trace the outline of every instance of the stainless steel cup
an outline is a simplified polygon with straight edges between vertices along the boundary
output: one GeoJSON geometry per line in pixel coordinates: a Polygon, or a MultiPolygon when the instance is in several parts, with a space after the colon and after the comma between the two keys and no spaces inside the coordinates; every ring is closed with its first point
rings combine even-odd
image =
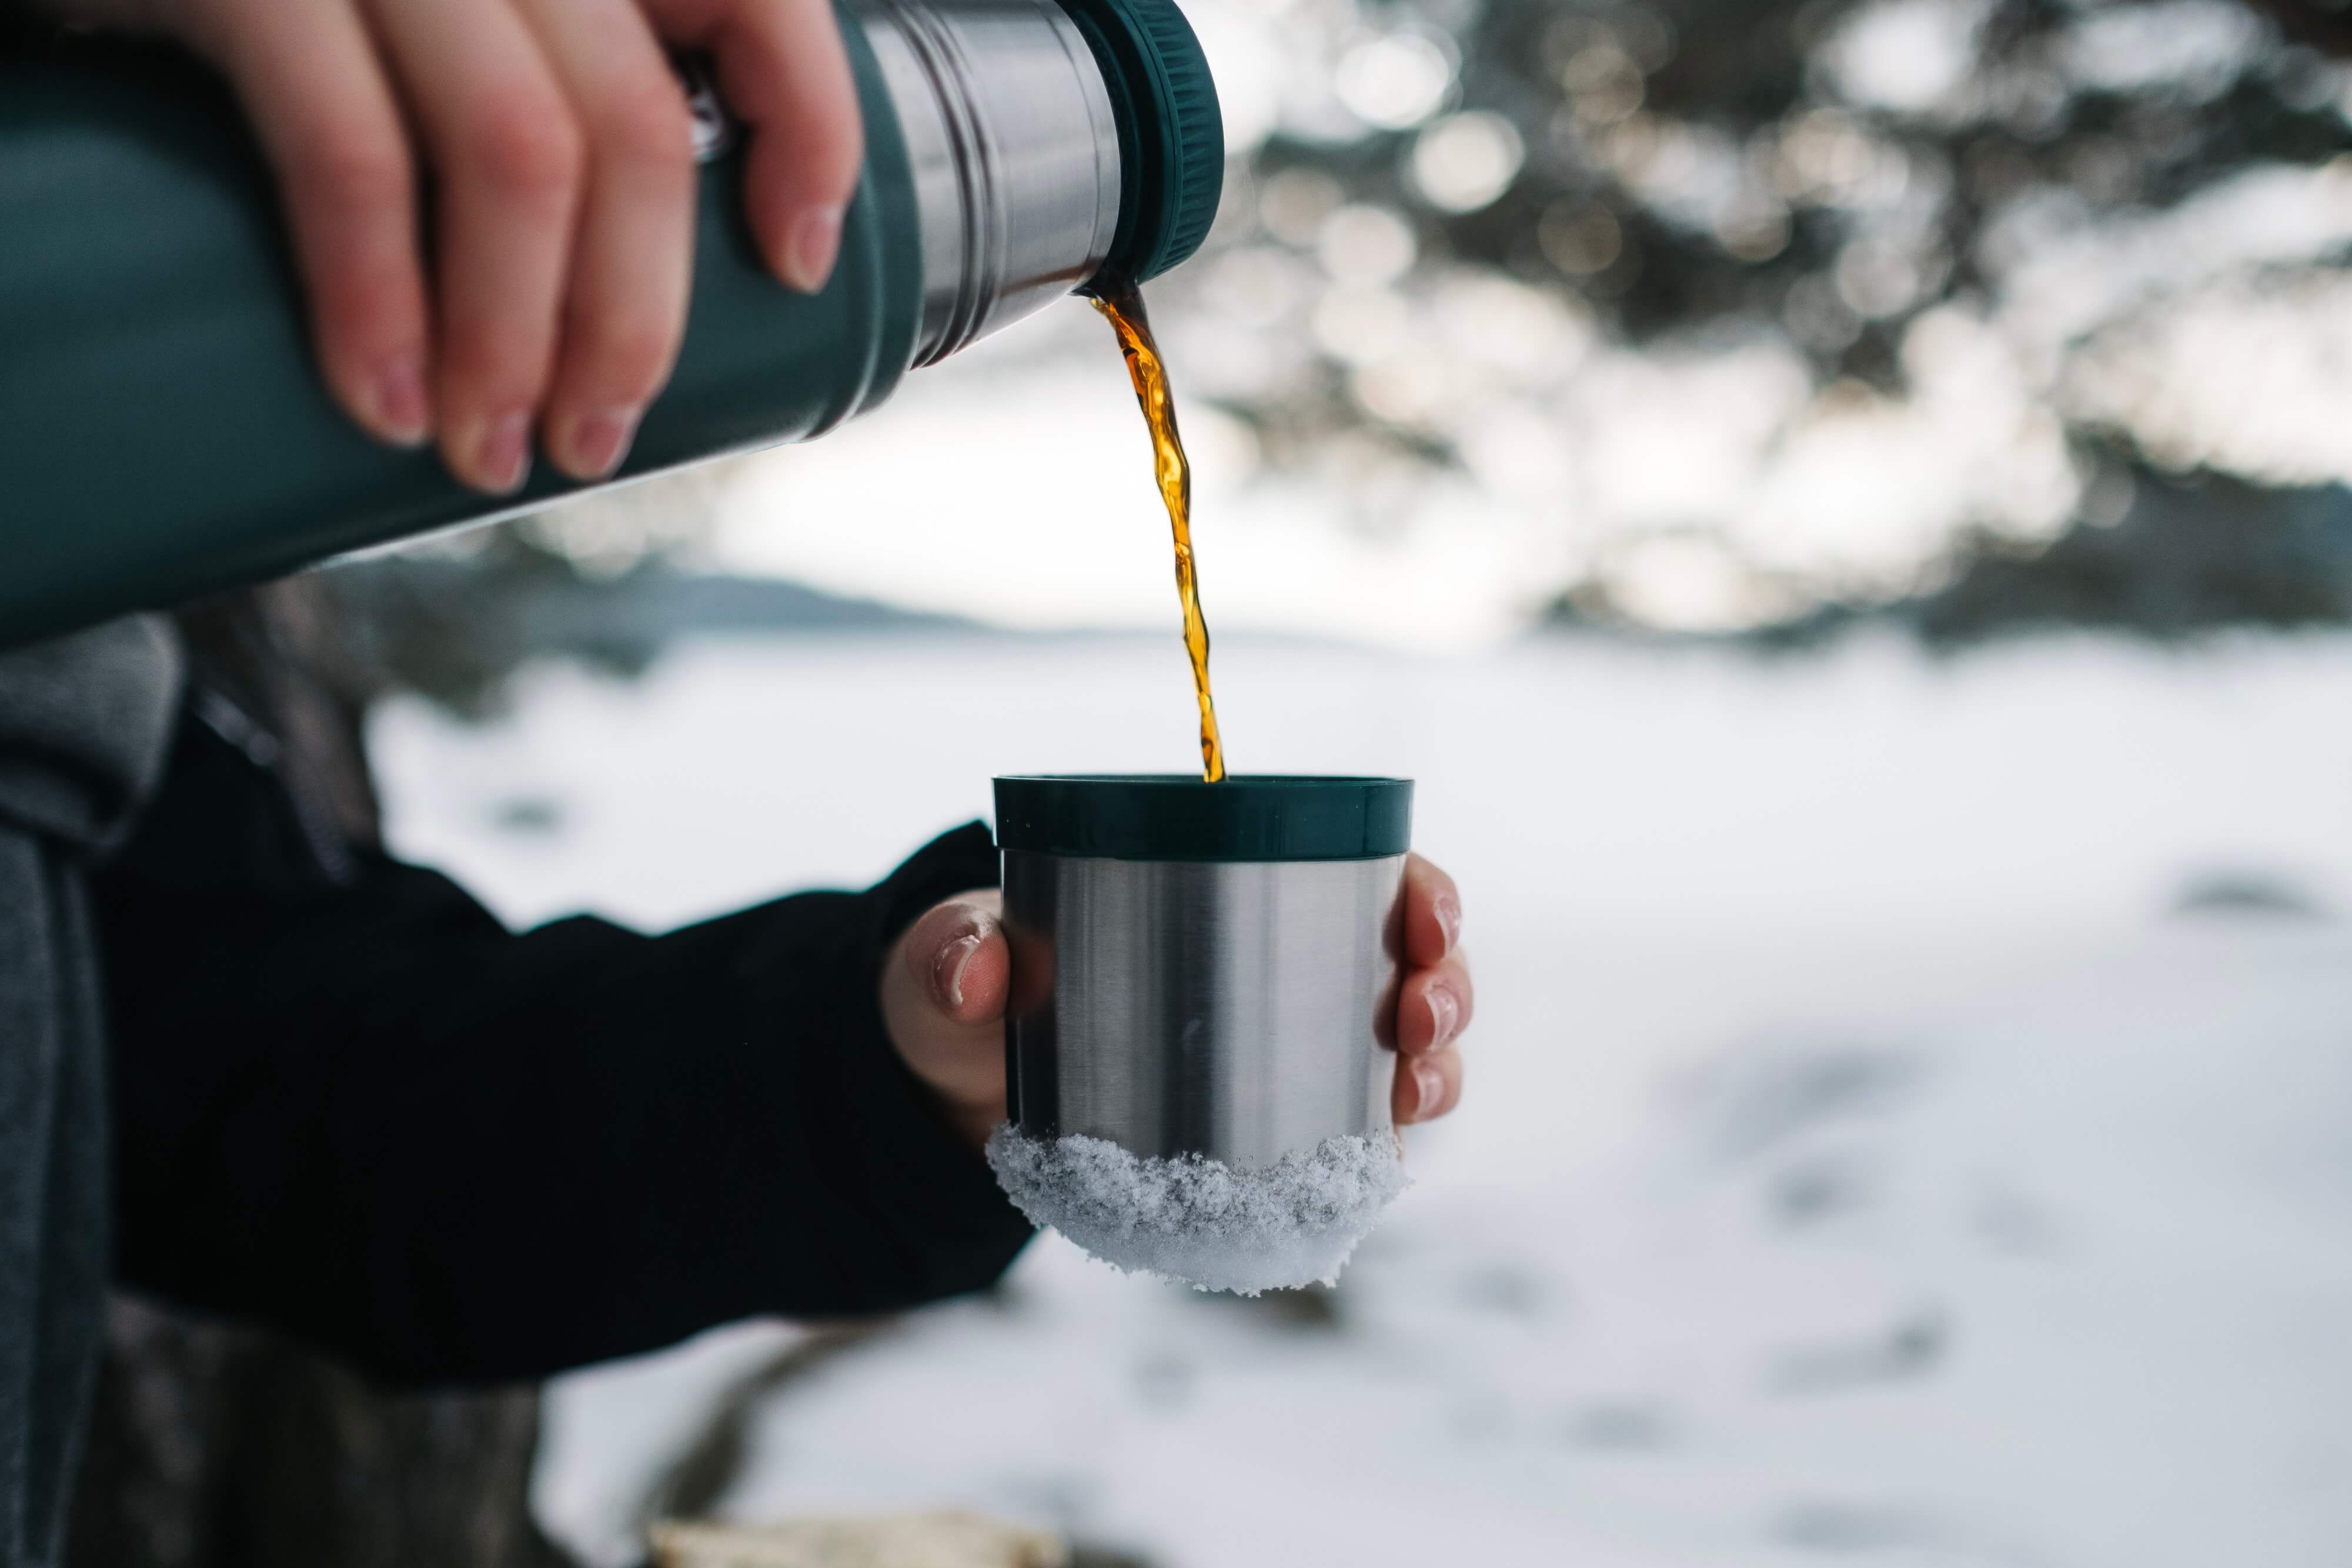
{"type": "Polygon", "coordinates": [[[1394,1011],[1401,931],[1400,888],[1409,831],[1412,783],[1388,779],[1236,776],[1213,785],[1182,776],[999,778],[995,794],[1013,985],[1006,1034],[1012,1121],[1033,1136],[1092,1134],[1142,1155],[1206,1155],[1238,1168],[1261,1168],[1333,1136],[1388,1129],[1393,1055],[1382,1044],[1394,1011]]]}

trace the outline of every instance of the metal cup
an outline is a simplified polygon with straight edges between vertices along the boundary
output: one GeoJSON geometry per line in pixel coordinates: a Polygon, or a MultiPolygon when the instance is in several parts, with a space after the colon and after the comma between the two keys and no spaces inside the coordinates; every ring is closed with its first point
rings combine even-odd
{"type": "Polygon", "coordinates": [[[1401,886],[1412,786],[1400,779],[1237,776],[1213,785],[1181,776],[1000,779],[995,782],[1013,991],[1005,1030],[1012,1121],[1032,1136],[1094,1135],[1146,1156],[1209,1155],[1236,1168],[1258,1169],[1336,1135],[1378,1134],[1389,1128],[1393,1053],[1383,1046],[1394,1011],[1402,937],[1401,886]]]}

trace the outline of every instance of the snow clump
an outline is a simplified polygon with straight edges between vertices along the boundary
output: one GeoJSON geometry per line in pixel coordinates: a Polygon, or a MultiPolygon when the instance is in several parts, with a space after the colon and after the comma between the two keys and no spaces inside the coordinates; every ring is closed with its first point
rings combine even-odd
{"type": "Polygon", "coordinates": [[[1124,1270],[1152,1273],[1202,1289],[1255,1295],[1267,1290],[1335,1283],[1341,1268],[1383,1209],[1408,1184],[1393,1135],[1340,1135],[1286,1155],[1272,1166],[1246,1171],[1195,1153],[1171,1158],[1140,1156],[1110,1141],[1082,1134],[1041,1139],[1006,1124],[998,1127],[987,1145],[987,1157],[1005,1192],[1032,1222],[1053,1228],[1092,1255],[1124,1270]]]}

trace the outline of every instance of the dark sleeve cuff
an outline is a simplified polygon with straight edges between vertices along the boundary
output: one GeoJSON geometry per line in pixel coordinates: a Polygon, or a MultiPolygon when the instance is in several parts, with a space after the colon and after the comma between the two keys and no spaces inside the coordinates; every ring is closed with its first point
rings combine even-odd
{"type": "Polygon", "coordinates": [[[879,969],[898,933],[935,900],[998,880],[988,831],[975,823],[939,838],[869,891],[806,893],[653,938],[582,918],[509,936],[443,877],[385,862],[330,899],[298,903],[117,887],[110,957],[147,956],[142,984],[116,991],[123,1278],[183,1303],[275,1322],[397,1383],[451,1384],[527,1378],[662,1346],[719,1323],[761,1314],[813,1319],[899,1310],[991,1284],[1032,1231],[891,1044],[879,1014],[879,969]],[[155,939],[131,942],[132,906],[155,939]]]}
{"type": "Polygon", "coordinates": [[[561,1270],[599,1234],[613,1244],[605,1288],[574,1308],[560,1341],[521,1312],[483,1342],[485,1370],[526,1375],[668,1343],[713,1324],[759,1314],[815,1319],[898,1311],[991,1285],[1033,1234],[983,1162],[890,1043],[878,1007],[881,967],[899,933],[939,898],[998,882],[995,846],[978,822],[941,836],[864,894],[807,893],[654,939],[612,979],[613,1032],[595,1052],[612,1076],[567,1118],[598,1152],[575,1187],[604,1212],[541,1265],[561,1270]],[[664,1035],[658,1010],[667,1002],[705,1022],[664,1035]]]}
{"type": "Polygon", "coordinates": [[[59,25],[49,12],[33,0],[0,0],[0,50],[25,49],[53,41],[60,32],[59,25]]]}
{"type": "Polygon", "coordinates": [[[1005,1197],[982,1155],[949,1119],[932,1091],[915,1077],[887,1037],[879,1005],[881,968],[898,937],[929,907],[955,894],[999,884],[999,860],[990,831],[977,821],[940,836],[858,898],[864,906],[863,940],[831,1039],[843,1124],[836,1147],[876,1248],[860,1260],[861,1285],[845,1280],[841,1311],[891,1310],[981,1288],[998,1278],[1032,1234],[1032,1228],[1005,1197]]]}

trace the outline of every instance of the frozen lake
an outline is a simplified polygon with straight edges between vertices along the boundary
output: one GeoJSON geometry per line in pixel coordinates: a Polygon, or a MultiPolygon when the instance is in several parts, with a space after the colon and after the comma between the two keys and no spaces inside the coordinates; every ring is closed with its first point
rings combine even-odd
{"type": "MultiPolygon", "coordinates": [[[[1229,639],[1218,650],[1220,711],[1239,770],[1401,772],[1420,780],[1415,841],[1462,879],[1481,995],[1465,1109],[1410,1140],[1416,1186],[1311,1320],[1117,1276],[1049,1238],[1025,1254],[1002,1300],[946,1304],[835,1358],[759,1405],[725,1509],[743,1515],[960,1502],[1052,1523],[1169,1568],[1449,1562],[1626,1563],[2340,1564],[2352,1550],[2352,641],[2252,642],[2179,656],[2085,641],[2029,644],[1938,664],[1885,643],[1789,662],[1556,641],[1459,661],[1229,639]],[[2196,890],[2221,912],[2168,914],[2196,890]]],[[[398,704],[374,732],[399,849],[453,870],[515,923],[584,908],[660,927],[803,885],[868,883],[935,830],[984,812],[996,771],[1171,770],[1192,756],[1186,674],[1173,640],[971,638],[740,641],[688,647],[627,685],[552,667],[527,677],[509,721],[475,730],[398,704]]],[[[768,1325],[567,1381],[551,1400],[541,1502],[562,1534],[610,1563],[628,1561],[632,1509],[720,1382],[772,1356],[795,1331],[768,1325]]]]}

